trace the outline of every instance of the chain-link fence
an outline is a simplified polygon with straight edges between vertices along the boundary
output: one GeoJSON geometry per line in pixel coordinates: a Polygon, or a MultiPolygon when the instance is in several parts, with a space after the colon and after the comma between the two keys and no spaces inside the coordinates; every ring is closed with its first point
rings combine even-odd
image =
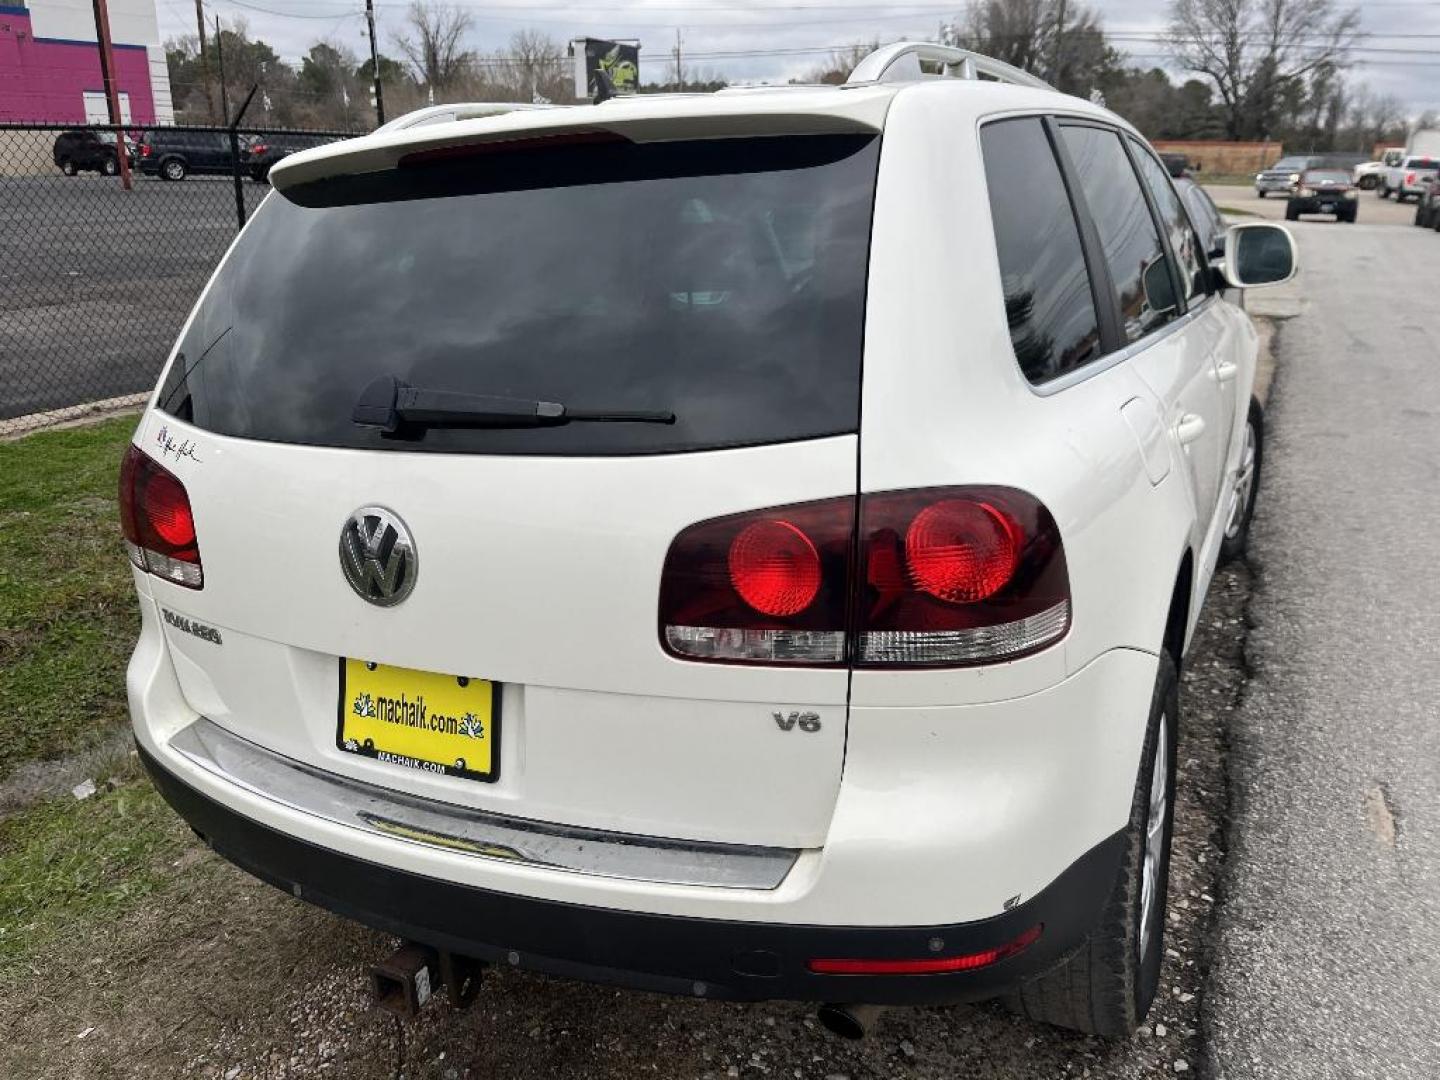
{"type": "Polygon", "coordinates": [[[347,136],[339,132],[172,127],[129,132],[107,125],[81,127],[0,124],[0,436],[38,425],[79,407],[148,393],[191,306],[243,221],[269,190],[265,177],[269,164],[292,151],[347,136]],[[132,165],[130,191],[122,185],[117,147],[122,138],[132,165]]]}

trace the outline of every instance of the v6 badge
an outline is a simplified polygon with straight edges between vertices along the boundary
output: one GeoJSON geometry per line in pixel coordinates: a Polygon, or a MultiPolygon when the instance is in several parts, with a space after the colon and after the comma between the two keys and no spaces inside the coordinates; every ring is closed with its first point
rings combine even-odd
{"type": "Polygon", "coordinates": [[[777,726],[781,731],[788,732],[798,727],[802,732],[813,733],[821,730],[821,721],[819,716],[816,712],[810,711],[801,712],[793,711],[787,714],[778,711],[771,714],[777,726]]]}

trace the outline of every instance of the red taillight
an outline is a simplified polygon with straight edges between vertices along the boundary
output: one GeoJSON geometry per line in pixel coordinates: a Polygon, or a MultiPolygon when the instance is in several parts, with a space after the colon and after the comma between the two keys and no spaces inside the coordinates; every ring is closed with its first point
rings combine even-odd
{"type": "Polygon", "coordinates": [[[1406,186],[1413,186],[1416,182],[1416,173],[1411,172],[1406,175],[1405,182],[1406,186]]]}
{"type": "Polygon", "coordinates": [[[672,654],[691,659],[836,665],[846,660],[847,583],[850,576],[854,499],[844,498],[716,519],[685,528],[673,541],[665,561],[660,592],[660,630],[663,646],[672,654]]]}
{"type": "Polygon", "coordinates": [[[1036,925],[1014,939],[994,948],[975,953],[946,957],[931,957],[908,959],[813,959],[808,963],[809,970],[821,974],[850,975],[915,975],[963,972],[989,966],[1023,951],[1041,937],[1043,925],[1036,925]]]}
{"type": "Polygon", "coordinates": [[[954,603],[980,601],[994,594],[1011,578],[1018,564],[1022,536],[1018,526],[1002,511],[983,501],[952,499],[930,504],[917,514],[906,531],[905,558],[916,587],[938,599],[954,603]]]}
{"type": "Polygon", "coordinates": [[[1045,647],[1065,634],[1070,618],[1068,575],[1058,529],[1046,508],[1030,495],[1005,487],[965,487],[877,493],[861,498],[858,545],[853,534],[855,499],[843,498],[716,519],[685,529],[672,544],[662,576],[660,614],[661,639],[670,653],[689,659],[822,664],[851,663],[858,667],[955,666],[1013,658],[1045,647]],[[858,568],[852,568],[852,547],[859,553],[858,568]]]}
{"type": "Polygon", "coordinates": [[[750,524],[738,533],[731,543],[728,554],[728,566],[731,583],[742,599],[761,614],[775,616],[792,616],[804,610],[815,598],[821,585],[821,563],[815,545],[803,531],[788,521],[768,519],[750,524]]]}
{"type": "Polygon", "coordinates": [[[193,514],[185,487],[175,476],[131,444],[122,463],[119,494],[121,524],[131,561],[139,568],[183,586],[198,589],[203,587],[203,574],[193,514]]]}
{"type": "Polygon", "coordinates": [[[250,148],[250,152],[253,154],[262,154],[267,152],[269,148],[266,144],[260,143],[254,143],[250,148]]]}
{"type": "Polygon", "coordinates": [[[151,147],[148,143],[141,143],[139,149],[140,156],[145,157],[150,157],[152,152],[151,147]]]}

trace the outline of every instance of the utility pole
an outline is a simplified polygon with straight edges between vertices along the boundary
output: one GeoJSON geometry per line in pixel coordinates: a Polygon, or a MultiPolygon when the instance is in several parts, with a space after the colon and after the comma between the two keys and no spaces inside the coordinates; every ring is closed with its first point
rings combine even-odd
{"type": "Polygon", "coordinates": [[[1066,7],[1066,0],[1058,0],[1057,21],[1052,66],[1052,83],[1057,90],[1063,90],[1061,80],[1062,45],[1065,29],[1066,7]]]}
{"type": "Polygon", "coordinates": [[[673,50],[675,70],[675,88],[677,92],[682,91],[684,86],[684,78],[682,60],[682,35],[681,28],[675,27],[675,45],[673,50]]]}
{"type": "Polygon", "coordinates": [[[381,75],[378,63],[378,54],[373,0],[366,0],[366,11],[369,33],[369,37],[373,82],[373,94],[377,126],[385,124],[385,118],[381,75]]]}
{"type": "Polygon", "coordinates": [[[223,48],[223,41],[219,14],[215,18],[215,45],[218,61],[222,118],[222,123],[226,126],[230,126],[223,48]]]}
{"type": "Polygon", "coordinates": [[[128,149],[125,134],[115,71],[112,45],[106,0],[93,0],[99,57],[110,122],[116,126],[116,161],[123,188],[131,191],[131,179],[128,149]]]}
{"type": "Polygon", "coordinates": [[[207,113],[211,123],[215,123],[215,111],[214,90],[211,81],[203,6],[203,0],[195,0],[201,68],[207,103],[207,113]]]}

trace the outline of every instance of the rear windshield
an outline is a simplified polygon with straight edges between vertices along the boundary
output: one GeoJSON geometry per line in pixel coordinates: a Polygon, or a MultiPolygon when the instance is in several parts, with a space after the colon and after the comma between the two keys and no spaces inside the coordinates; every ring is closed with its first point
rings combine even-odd
{"type": "Polygon", "coordinates": [[[1350,180],[1350,174],[1340,170],[1311,170],[1305,174],[1306,180],[1313,183],[1341,183],[1348,184],[1350,180]]]}
{"type": "Polygon", "coordinates": [[[1440,162],[1432,158],[1412,158],[1407,160],[1404,167],[1409,168],[1418,168],[1425,169],[1440,167],[1440,162]]]}
{"type": "Polygon", "coordinates": [[[217,433],[270,441],[344,447],[510,454],[613,454],[669,452],[803,439],[857,431],[864,295],[878,140],[874,135],[811,135],[643,144],[622,141],[569,146],[538,140],[302,185],[268,197],[203,299],[160,394],[163,410],[217,433]],[[432,428],[398,441],[352,422],[353,407],[365,386],[384,374],[422,388],[555,402],[577,409],[673,412],[674,424],[586,423],[527,429],[432,428]]]}

